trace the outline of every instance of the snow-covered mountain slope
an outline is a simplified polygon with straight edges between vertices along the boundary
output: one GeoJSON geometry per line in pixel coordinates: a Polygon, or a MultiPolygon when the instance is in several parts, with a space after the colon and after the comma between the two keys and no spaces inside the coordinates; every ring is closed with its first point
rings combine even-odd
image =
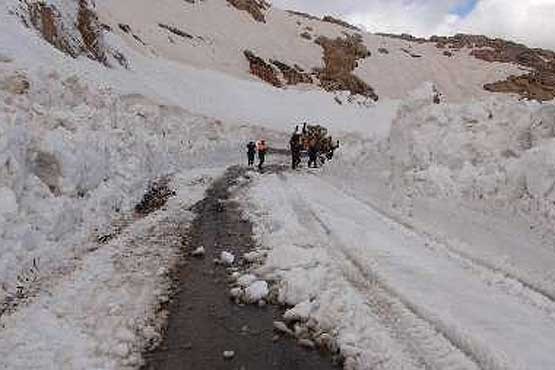
{"type": "Polygon", "coordinates": [[[518,74],[499,90],[536,92],[534,68],[542,68],[540,95],[549,97],[550,53],[499,43],[458,40],[436,42],[364,33],[347,25],[274,8],[255,0],[120,1],[50,0],[43,2],[6,0],[0,8],[0,368],[133,368],[141,364],[140,351],[156,340],[172,267],[179,247],[177,238],[164,239],[163,231],[176,234],[191,223],[190,207],[224,167],[241,162],[245,141],[265,136],[274,147],[286,147],[293,126],[306,121],[324,124],[343,143],[335,161],[314,176],[259,177],[253,195],[242,197],[257,227],[261,243],[272,252],[258,273],[290,285],[280,293],[293,306],[309,298],[320,305],[312,317],[337,335],[342,353],[355,368],[381,363],[384,368],[552,368],[554,279],[550,266],[554,259],[555,114],[553,102],[519,101],[517,95],[490,93],[483,86],[518,74]],[[165,207],[146,216],[134,211],[148,190],[163,182],[178,192],[165,207]],[[324,283],[319,291],[305,292],[304,279],[324,283]],[[306,237],[299,248],[287,234],[306,237]],[[369,276],[384,284],[367,287],[369,276]],[[451,316],[448,299],[458,302],[451,316]],[[393,315],[379,310],[393,306],[393,315]],[[365,245],[363,236],[375,239],[365,245]],[[290,222],[297,218],[304,228],[290,222]]]}
{"type": "MultiPolygon", "coordinates": [[[[250,78],[248,62],[243,54],[244,50],[250,50],[267,61],[276,60],[291,66],[300,66],[305,72],[322,66],[322,47],[313,41],[321,35],[332,39],[359,32],[339,25],[281,10],[273,7],[265,11],[265,22],[256,21],[248,12],[238,10],[225,1],[202,1],[192,2],[165,0],[155,3],[147,0],[135,1],[104,1],[98,1],[98,11],[101,21],[107,23],[115,34],[122,38],[128,46],[152,58],[163,58],[204,69],[218,70],[244,79],[250,78]],[[175,30],[181,30],[186,36],[175,35],[175,30]],[[167,25],[173,28],[174,32],[160,26],[167,25]]],[[[371,34],[363,34],[363,42],[372,55],[360,61],[354,73],[375,89],[381,98],[400,98],[427,81],[433,82],[447,99],[455,101],[485,95],[482,86],[486,83],[501,80],[512,74],[523,74],[517,67],[508,64],[490,63],[479,60],[469,55],[469,50],[454,51],[452,57],[444,56],[444,50],[436,48],[434,44],[422,44],[371,34]]]]}

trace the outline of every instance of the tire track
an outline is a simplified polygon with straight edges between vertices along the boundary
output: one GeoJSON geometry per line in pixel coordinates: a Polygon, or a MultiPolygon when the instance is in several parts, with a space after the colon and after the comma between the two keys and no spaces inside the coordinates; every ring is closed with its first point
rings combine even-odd
{"type": "Polygon", "coordinates": [[[418,228],[397,216],[391,214],[381,209],[371,202],[366,200],[361,200],[353,195],[346,192],[327,182],[327,184],[346,196],[356,201],[364,204],[383,218],[389,221],[402,226],[408,231],[425,239],[434,242],[424,245],[427,249],[437,254],[441,253],[465,268],[473,269],[482,280],[489,285],[494,285],[501,289],[505,293],[509,294],[534,307],[550,315],[555,319],[555,294],[535,285],[516,275],[481,259],[472,256],[451,245],[445,238],[439,237],[428,232],[418,228]]]}
{"type": "Polygon", "coordinates": [[[298,190],[294,188],[295,194],[293,204],[295,211],[302,215],[308,224],[312,223],[322,230],[329,240],[325,245],[327,253],[331,255],[333,260],[341,264],[342,275],[357,291],[365,300],[368,307],[377,320],[387,331],[390,337],[403,348],[405,353],[416,368],[425,369],[504,369],[503,364],[498,364],[485,353],[477,355],[473,349],[460,338],[453,338],[449,329],[443,328],[437,322],[427,319],[428,315],[424,315],[413,305],[404,299],[381,280],[378,276],[364,268],[334,235],[330,227],[321,219],[310,205],[302,199],[298,190]],[[307,215],[313,220],[306,219],[307,215]]]}

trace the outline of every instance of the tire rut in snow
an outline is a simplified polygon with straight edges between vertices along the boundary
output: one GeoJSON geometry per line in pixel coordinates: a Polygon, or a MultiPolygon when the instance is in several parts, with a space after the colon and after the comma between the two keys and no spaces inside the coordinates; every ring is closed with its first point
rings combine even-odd
{"type": "Polygon", "coordinates": [[[407,361],[411,361],[414,368],[429,369],[479,369],[486,368],[499,369],[489,358],[488,354],[476,354],[471,345],[466,342],[466,338],[453,337],[450,328],[445,328],[424,314],[415,306],[382,281],[379,277],[360,264],[356,256],[351,253],[335,236],[331,228],[320,218],[315,210],[299,195],[294,202],[297,213],[305,214],[307,223],[310,218],[316,227],[320,227],[330,243],[327,250],[335,261],[341,261],[340,266],[344,277],[358,292],[366,301],[368,307],[379,324],[388,332],[388,336],[401,346],[407,361]]]}
{"type": "Polygon", "coordinates": [[[444,237],[434,235],[430,232],[420,229],[399,217],[388,212],[367,200],[362,200],[351,194],[339,189],[329,182],[328,184],[347,196],[352,198],[366,205],[385,219],[400,225],[409,231],[424,238],[434,242],[434,245],[426,244],[425,247],[436,254],[442,252],[449,258],[466,268],[471,268],[477,270],[477,275],[482,276],[487,276],[496,281],[496,285],[500,287],[513,287],[502,290],[507,294],[515,296],[517,298],[522,299],[528,304],[546,312],[551,315],[555,306],[555,294],[551,289],[547,289],[536,282],[531,281],[502,267],[497,266],[480,258],[475,257],[451,245],[449,241],[444,237]],[[542,302],[541,306],[537,302],[542,302]]]}
{"type": "MultiPolygon", "coordinates": [[[[216,180],[206,193],[206,197],[193,207],[197,215],[189,231],[185,243],[186,253],[200,246],[206,247],[206,258],[190,261],[177,272],[177,282],[179,290],[169,308],[170,313],[165,337],[161,345],[151,353],[145,354],[146,364],[143,369],[193,369],[197,370],[240,369],[250,370],[281,369],[325,370],[335,368],[328,359],[316,352],[306,350],[289,340],[273,341],[273,321],[282,316],[278,308],[271,306],[263,308],[251,306],[240,307],[231,302],[228,295],[227,271],[212,262],[224,251],[232,252],[237,257],[256,248],[251,223],[241,217],[240,205],[231,199],[233,186],[241,187],[247,185],[242,179],[249,171],[239,167],[230,167],[221,179],[216,180]],[[235,356],[230,361],[223,358],[223,351],[235,351],[235,356]]],[[[278,173],[285,170],[286,166],[275,165],[266,167],[265,172],[278,173]]]]}

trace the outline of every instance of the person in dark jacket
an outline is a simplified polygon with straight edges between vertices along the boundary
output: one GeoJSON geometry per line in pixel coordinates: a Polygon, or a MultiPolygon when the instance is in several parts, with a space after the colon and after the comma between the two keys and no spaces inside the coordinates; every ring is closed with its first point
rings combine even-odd
{"type": "Polygon", "coordinates": [[[301,136],[298,132],[298,125],[290,140],[290,147],[292,158],[292,169],[296,169],[300,163],[301,161],[301,136]]]}
{"type": "Polygon", "coordinates": [[[312,139],[309,144],[308,153],[309,158],[308,165],[309,169],[311,167],[317,168],[318,167],[317,162],[319,151],[318,146],[316,142],[316,139],[312,139]]]}
{"type": "Polygon", "coordinates": [[[247,145],[247,149],[248,165],[250,167],[254,166],[255,157],[256,153],[256,145],[254,141],[250,141],[247,145]]]}

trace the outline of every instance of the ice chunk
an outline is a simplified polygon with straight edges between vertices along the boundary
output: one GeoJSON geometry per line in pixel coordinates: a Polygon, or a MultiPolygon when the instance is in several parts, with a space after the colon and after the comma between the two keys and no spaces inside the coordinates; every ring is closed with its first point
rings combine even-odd
{"type": "Polygon", "coordinates": [[[235,260],[235,256],[232,253],[226,252],[225,251],[221,253],[220,259],[223,265],[232,265],[235,260]]]}
{"type": "Polygon", "coordinates": [[[205,248],[201,246],[202,247],[198,247],[195,251],[193,251],[191,255],[195,257],[204,257],[205,253],[206,253],[205,248]]]}
{"type": "Polygon", "coordinates": [[[255,276],[251,274],[247,274],[238,278],[237,281],[238,284],[243,287],[247,287],[249,286],[258,280],[259,279],[255,276]]]}
{"type": "Polygon", "coordinates": [[[253,303],[257,302],[262,299],[266,298],[269,292],[268,284],[264,281],[256,281],[248,287],[245,291],[245,298],[248,303],[253,303]]]}
{"type": "Polygon", "coordinates": [[[312,310],[313,304],[309,301],[305,301],[286,311],[283,316],[286,322],[299,321],[307,321],[309,317],[312,310]]]}

